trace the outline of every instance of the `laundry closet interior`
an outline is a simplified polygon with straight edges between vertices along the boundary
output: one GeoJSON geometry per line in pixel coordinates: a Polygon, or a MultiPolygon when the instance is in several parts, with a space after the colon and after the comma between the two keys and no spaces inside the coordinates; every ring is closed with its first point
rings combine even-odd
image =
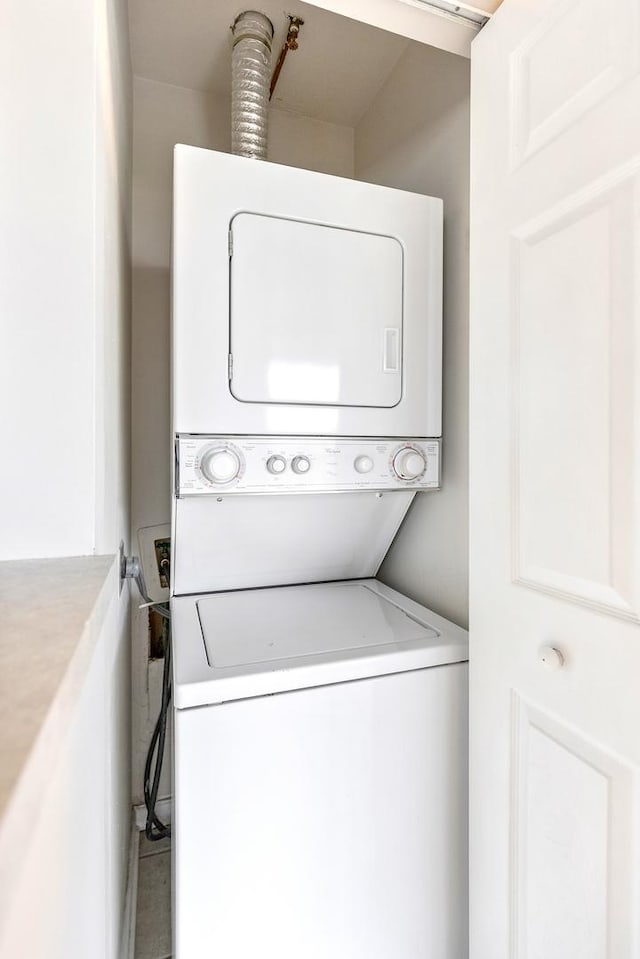
{"type": "MultiPolygon", "coordinates": [[[[442,947],[451,957],[466,951],[467,640],[446,622],[467,626],[467,289],[469,72],[466,58],[306,5],[286,15],[274,4],[256,14],[223,4],[172,20],[171,9],[141,4],[131,9],[133,67],[132,528],[157,544],[170,520],[174,712],[168,717],[165,775],[152,791],[158,810],[171,795],[173,944],[176,956],[196,956],[203,940],[224,955],[325,955],[329,949],[370,956],[442,947]],[[241,84],[243,42],[251,71],[273,27],[271,72],[287,35],[296,39],[277,73],[266,118],[267,158],[254,148],[249,121],[230,100],[230,83],[241,84]],[[370,854],[395,875],[403,905],[387,903],[382,923],[371,916],[387,900],[385,870],[362,871],[370,854]],[[404,669],[419,672],[388,675],[378,653],[404,648],[404,669]],[[422,810],[412,835],[391,825],[422,810]],[[331,176],[406,192],[355,189],[331,176]],[[325,909],[324,933],[313,939],[318,908],[325,909]],[[260,807],[240,811],[252,792],[261,794],[260,807]],[[410,645],[423,643],[422,659],[407,658],[410,645]],[[253,928],[241,930],[246,909],[254,916],[253,928]],[[334,804],[343,790],[354,805],[334,804]],[[345,896],[352,899],[348,918],[341,913],[345,896]],[[375,761],[355,760],[374,749],[375,761]],[[288,745],[291,723],[300,734],[288,745]],[[443,351],[445,391],[441,413],[443,351]]],[[[140,783],[166,663],[149,660],[147,609],[134,614],[134,686],[149,694],[134,697],[134,780],[140,783]]]]}

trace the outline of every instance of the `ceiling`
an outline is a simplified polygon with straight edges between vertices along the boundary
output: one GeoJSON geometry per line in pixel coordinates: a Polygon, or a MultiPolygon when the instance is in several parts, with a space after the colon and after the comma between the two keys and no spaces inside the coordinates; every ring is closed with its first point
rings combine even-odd
{"type": "MultiPolygon", "coordinates": [[[[355,127],[410,42],[404,38],[307,4],[280,0],[261,0],[258,8],[274,22],[274,63],[284,40],[288,23],[286,13],[300,15],[306,21],[300,32],[300,50],[289,53],[272,102],[274,106],[313,118],[355,127]]],[[[133,70],[136,75],[179,86],[230,96],[231,37],[230,26],[237,14],[252,5],[241,0],[129,0],[133,70]]]]}

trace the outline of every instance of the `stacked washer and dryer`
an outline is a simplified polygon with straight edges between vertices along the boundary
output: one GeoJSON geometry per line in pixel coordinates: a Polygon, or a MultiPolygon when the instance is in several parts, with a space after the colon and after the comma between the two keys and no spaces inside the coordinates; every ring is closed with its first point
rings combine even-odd
{"type": "Polygon", "coordinates": [[[174,656],[174,787],[173,848],[174,956],[180,959],[461,959],[467,952],[467,633],[374,579],[414,496],[440,487],[441,382],[442,208],[441,200],[181,145],[175,150],[173,282],[173,427],[175,451],[171,595],[174,656]]]}

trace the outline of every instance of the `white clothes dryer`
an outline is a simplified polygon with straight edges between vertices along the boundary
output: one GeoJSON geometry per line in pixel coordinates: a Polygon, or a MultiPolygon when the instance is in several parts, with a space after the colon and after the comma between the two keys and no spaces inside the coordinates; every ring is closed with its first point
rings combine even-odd
{"type": "Polygon", "coordinates": [[[440,199],[178,144],[175,149],[173,227],[173,422],[175,434],[277,434],[437,438],[441,433],[442,301],[442,203],[440,199]]]}
{"type": "Polygon", "coordinates": [[[467,633],[373,579],[178,597],[173,599],[175,728],[174,889],[174,954],[177,959],[200,959],[204,954],[232,959],[461,959],[467,952],[467,633]]]}

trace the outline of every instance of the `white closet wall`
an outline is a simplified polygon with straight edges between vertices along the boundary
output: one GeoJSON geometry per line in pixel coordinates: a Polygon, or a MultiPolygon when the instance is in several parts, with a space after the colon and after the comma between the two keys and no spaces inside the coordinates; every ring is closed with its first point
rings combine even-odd
{"type": "Polygon", "coordinates": [[[465,628],[468,621],[468,260],[469,197],[469,60],[432,48],[411,43],[355,130],[355,167],[357,179],[441,197],[444,201],[444,343],[443,490],[417,497],[380,571],[381,580],[465,628]]]}
{"type": "Polygon", "coordinates": [[[3,174],[0,180],[0,407],[5,460],[0,476],[0,560],[116,552],[120,538],[128,535],[129,473],[129,335],[131,84],[126,5],[102,2],[43,4],[28,0],[9,0],[3,7],[3,28],[0,32],[0,74],[3,174]]]}

